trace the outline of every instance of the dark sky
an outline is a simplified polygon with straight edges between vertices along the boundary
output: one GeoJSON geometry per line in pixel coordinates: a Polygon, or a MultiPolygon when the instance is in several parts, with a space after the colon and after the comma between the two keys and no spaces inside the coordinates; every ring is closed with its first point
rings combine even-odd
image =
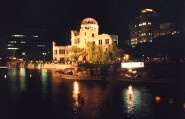
{"type": "Polygon", "coordinates": [[[82,20],[87,17],[91,17],[95,18],[98,22],[100,27],[100,33],[117,34],[119,35],[119,46],[123,46],[124,40],[129,40],[129,36],[128,25],[130,20],[139,15],[141,8],[151,8],[160,13],[161,18],[165,21],[169,21],[177,23],[181,31],[185,32],[185,4],[184,0],[90,0],[30,0],[0,0],[0,29],[9,28],[27,28],[46,29],[47,31],[48,39],[53,40],[58,42],[69,43],[70,39],[70,30],[74,29],[79,30],[80,26],[82,20]]]}

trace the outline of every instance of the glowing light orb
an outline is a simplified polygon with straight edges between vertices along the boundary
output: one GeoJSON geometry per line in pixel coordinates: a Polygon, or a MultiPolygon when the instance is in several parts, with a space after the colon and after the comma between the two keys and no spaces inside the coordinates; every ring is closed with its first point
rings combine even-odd
{"type": "Polygon", "coordinates": [[[160,96],[156,96],[155,99],[156,102],[160,102],[161,100],[160,96]]]}

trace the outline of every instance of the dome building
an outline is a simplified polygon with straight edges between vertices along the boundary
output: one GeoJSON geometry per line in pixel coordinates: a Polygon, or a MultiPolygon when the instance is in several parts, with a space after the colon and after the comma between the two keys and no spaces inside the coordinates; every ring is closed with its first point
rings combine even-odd
{"type": "MultiPolygon", "coordinates": [[[[94,42],[96,46],[97,45],[101,46],[104,49],[102,50],[107,50],[108,46],[109,45],[113,43],[111,42],[116,42],[117,45],[118,43],[118,35],[100,34],[99,33],[99,26],[97,21],[93,18],[84,18],[81,23],[81,27],[79,31],[73,30],[71,30],[71,45],[65,46],[56,46],[56,45],[53,41],[53,60],[57,61],[66,60],[73,60],[69,58],[71,54],[69,51],[70,47],[75,46],[79,48],[83,48],[85,51],[86,47],[86,44],[89,42],[94,42]]],[[[81,60],[82,60],[82,58],[78,59],[81,60]]]]}

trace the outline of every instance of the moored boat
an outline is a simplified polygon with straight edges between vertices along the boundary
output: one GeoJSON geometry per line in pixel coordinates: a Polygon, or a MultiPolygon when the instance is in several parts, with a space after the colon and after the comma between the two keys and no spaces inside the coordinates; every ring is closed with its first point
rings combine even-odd
{"type": "Polygon", "coordinates": [[[105,79],[105,76],[85,76],[73,75],[65,74],[61,74],[61,78],[63,79],[74,80],[101,80],[105,79]]]}
{"type": "Polygon", "coordinates": [[[126,62],[121,64],[121,69],[119,71],[118,75],[117,80],[125,82],[129,82],[144,83],[175,83],[176,81],[175,79],[168,77],[157,76],[157,75],[155,76],[151,71],[147,71],[144,67],[144,62],[126,62]]]}
{"type": "Polygon", "coordinates": [[[106,77],[103,75],[101,75],[100,71],[96,70],[89,69],[85,68],[75,68],[77,69],[73,68],[70,68],[66,69],[64,71],[60,72],[61,76],[62,79],[73,80],[105,80],[106,77]]]}

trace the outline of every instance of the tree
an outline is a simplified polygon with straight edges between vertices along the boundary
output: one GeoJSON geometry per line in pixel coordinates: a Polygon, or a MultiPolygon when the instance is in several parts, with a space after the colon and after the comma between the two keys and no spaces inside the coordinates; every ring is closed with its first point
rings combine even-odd
{"type": "Polygon", "coordinates": [[[102,47],[95,45],[94,53],[92,54],[94,54],[92,58],[92,60],[94,63],[101,64],[102,62],[102,57],[103,51],[102,47]]]}
{"type": "Polygon", "coordinates": [[[122,56],[118,53],[121,53],[121,51],[120,51],[115,43],[109,45],[106,51],[103,50],[103,47],[102,47],[98,45],[94,45],[96,44],[92,42],[88,42],[86,47],[86,51],[88,56],[88,59],[93,63],[100,63],[105,64],[111,62],[109,61],[113,61],[117,60],[118,56],[122,56]]]}
{"type": "Polygon", "coordinates": [[[92,42],[88,42],[86,45],[86,52],[88,56],[88,60],[92,61],[93,59],[93,55],[95,48],[95,44],[92,42]]]}
{"type": "Polygon", "coordinates": [[[69,52],[73,53],[70,55],[71,58],[77,61],[80,56],[83,55],[84,55],[84,49],[83,48],[79,48],[76,46],[72,46],[69,50],[69,52]]]}

